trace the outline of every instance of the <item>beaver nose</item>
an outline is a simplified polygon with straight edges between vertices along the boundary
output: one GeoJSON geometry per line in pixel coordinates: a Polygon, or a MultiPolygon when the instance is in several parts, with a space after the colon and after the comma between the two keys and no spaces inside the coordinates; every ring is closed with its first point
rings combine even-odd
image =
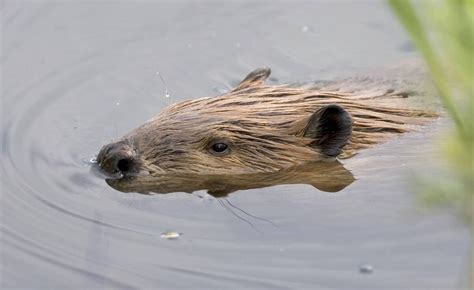
{"type": "Polygon", "coordinates": [[[129,144],[122,142],[118,142],[116,143],[112,143],[104,146],[100,151],[97,158],[97,161],[102,170],[109,174],[113,175],[119,173],[125,176],[134,175],[132,174],[138,173],[139,167],[139,163],[135,151],[129,144]]]}

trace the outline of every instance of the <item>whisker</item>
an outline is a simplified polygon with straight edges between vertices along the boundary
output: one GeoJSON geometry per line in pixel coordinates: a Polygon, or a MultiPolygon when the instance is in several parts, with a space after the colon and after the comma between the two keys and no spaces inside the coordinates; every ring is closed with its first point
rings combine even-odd
{"type": "Polygon", "coordinates": [[[192,196],[196,197],[202,199],[205,197],[195,194],[193,193],[195,192],[191,193],[191,197],[192,196]]]}
{"type": "Polygon", "coordinates": [[[115,136],[118,136],[118,128],[116,123],[113,123],[113,125],[115,133],[114,132],[115,136]]]}
{"type": "Polygon", "coordinates": [[[233,204],[227,199],[224,198],[224,199],[229,205],[235,209],[236,209],[240,211],[248,216],[252,217],[259,220],[266,222],[276,227],[280,227],[278,225],[271,221],[267,219],[256,216],[249,213],[238,207],[233,204]]]}
{"type": "Polygon", "coordinates": [[[239,219],[250,225],[256,232],[261,233],[261,231],[256,228],[254,224],[238,215],[234,212],[228,207],[225,205],[221,199],[217,199],[221,205],[233,215],[239,219]]]}
{"type": "Polygon", "coordinates": [[[162,82],[165,89],[165,97],[168,98],[170,97],[170,95],[167,87],[163,77],[162,76],[159,72],[156,72],[157,76],[158,75],[162,82]]]}

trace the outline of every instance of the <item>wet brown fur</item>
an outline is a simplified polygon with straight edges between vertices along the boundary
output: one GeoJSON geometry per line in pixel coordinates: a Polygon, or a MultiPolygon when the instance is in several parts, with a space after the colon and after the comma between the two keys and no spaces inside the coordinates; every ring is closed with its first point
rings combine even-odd
{"type": "MultiPolygon", "coordinates": [[[[331,104],[337,104],[349,112],[352,118],[352,134],[339,157],[347,158],[364,149],[411,130],[437,115],[430,112],[410,109],[399,105],[389,106],[397,98],[406,96],[402,93],[391,90],[365,95],[337,90],[333,91],[310,86],[296,87],[289,85],[268,85],[263,83],[270,73],[270,69],[261,69],[253,72],[242,81],[235,89],[221,96],[184,101],[173,105],[164,110],[161,114],[122,138],[122,142],[127,142],[133,155],[138,157],[141,161],[140,171],[147,175],[143,180],[165,175],[180,174],[234,175],[261,172],[275,172],[310,162],[331,160],[315,144],[315,139],[303,136],[310,118],[318,109],[331,104]],[[215,156],[209,152],[209,146],[218,141],[224,141],[230,145],[230,153],[224,156],[215,156]]],[[[141,176],[133,178],[132,182],[139,182],[141,176]]]]}
{"type": "Polygon", "coordinates": [[[211,168],[232,169],[250,168],[259,171],[274,171],[307,161],[313,161],[324,158],[315,147],[309,145],[315,140],[303,138],[303,132],[310,116],[318,109],[328,104],[339,104],[351,114],[353,121],[353,130],[351,138],[340,157],[350,157],[360,150],[381,142],[394,135],[404,133],[414,128],[413,126],[425,122],[427,117],[434,117],[434,113],[404,108],[395,108],[387,106],[391,98],[396,97],[393,92],[359,99],[357,95],[308,88],[292,87],[287,85],[271,86],[263,84],[263,77],[249,82],[245,81],[229,93],[221,96],[204,98],[180,102],[168,108],[158,116],[125,137],[135,139],[141,149],[140,155],[146,156],[149,165],[161,171],[206,171],[211,168]],[[223,139],[234,145],[233,154],[222,157],[211,156],[207,151],[207,147],[212,141],[223,139]],[[193,154],[189,154],[188,148],[198,149],[193,154]],[[179,160],[185,154],[187,159],[179,160]],[[376,99],[377,105],[373,104],[376,99]]]}

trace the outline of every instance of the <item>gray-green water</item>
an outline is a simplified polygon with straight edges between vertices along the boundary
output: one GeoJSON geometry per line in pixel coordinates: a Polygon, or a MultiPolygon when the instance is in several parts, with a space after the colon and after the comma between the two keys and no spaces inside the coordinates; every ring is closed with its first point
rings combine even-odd
{"type": "Polygon", "coordinates": [[[344,162],[358,180],[339,193],[323,193],[308,185],[285,185],[233,193],[228,200],[251,214],[273,221],[278,227],[247,216],[258,231],[234,216],[217,201],[201,192],[196,193],[204,198],[182,193],[151,196],[121,193],[110,188],[92,172],[87,162],[106,143],[144,122],[169,104],[180,100],[218,94],[234,85],[247,73],[260,65],[273,68],[273,82],[307,81],[352,75],[370,68],[391,64],[414,55],[407,38],[388,9],[381,2],[329,1],[224,2],[98,1],[4,1],[1,5],[1,79],[1,252],[0,287],[11,288],[89,288],[298,289],[452,289],[461,286],[468,261],[469,231],[448,213],[420,211],[414,202],[416,196],[410,185],[414,174],[431,166],[437,147],[435,136],[448,126],[446,121],[438,120],[423,129],[368,150],[344,162]],[[184,233],[178,240],[164,240],[159,235],[168,230],[184,233]],[[167,99],[157,71],[163,75],[170,93],[167,99]],[[360,273],[359,266],[369,264],[374,273],[360,273]]]}

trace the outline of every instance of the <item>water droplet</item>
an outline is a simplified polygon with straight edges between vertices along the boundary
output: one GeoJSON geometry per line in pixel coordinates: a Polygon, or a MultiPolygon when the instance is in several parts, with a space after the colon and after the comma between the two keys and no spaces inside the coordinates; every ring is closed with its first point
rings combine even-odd
{"type": "Polygon", "coordinates": [[[84,158],[80,160],[85,164],[90,165],[97,164],[98,162],[96,157],[92,157],[94,158],[84,158]]]}
{"type": "Polygon", "coordinates": [[[174,231],[167,231],[169,232],[165,232],[160,235],[161,238],[170,240],[174,240],[179,238],[182,234],[174,231]]]}
{"type": "Polygon", "coordinates": [[[120,102],[118,102],[117,101],[116,106],[119,106],[120,104],[120,102]]]}
{"type": "Polygon", "coordinates": [[[301,29],[302,32],[308,32],[309,31],[309,27],[305,25],[306,26],[302,26],[301,29]]]}
{"type": "Polygon", "coordinates": [[[375,268],[371,265],[369,264],[366,264],[359,266],[359,272],[362,274],[369,274],[373,273],[374,269],[375,268]]]}
{"type": "Polygon", "coordinates": [[[170,96],[170,95],[167,91],[165,94],[166,99],[167,98],[171,97],[170,96]]]}
{"type": "Polygon", "coordinates": [[[235,46],[237,47],[241,47],[241,44],[240,43],[236,43],[235,46]]]}
{"type": "Polygon", "coordinates": [[[226,88],[221,86],[217,86],[212,89],[215,93],[220,94],[224,94],[228,92],[229,91],[228,88],[226,88]]]}

